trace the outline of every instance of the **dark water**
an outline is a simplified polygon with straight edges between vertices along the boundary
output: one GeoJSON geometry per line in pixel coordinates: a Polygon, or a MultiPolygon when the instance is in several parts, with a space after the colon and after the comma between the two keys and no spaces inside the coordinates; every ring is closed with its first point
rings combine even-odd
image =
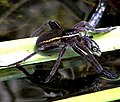
{"type": "MultiPolygon", "coordinates": [[[[84,58],[78,57],[79,58],[67,59],[62,61],[61,63],[58,71],[49,83],[44,83],[45,80],[50,71],[50,67],[51,69],[55,61],[51,62],[43,63],[35,65],[34,66],[35,71],[30,75],[32,76],[24,77],[26,78],[7,80],[7,81],[0,82],[0,102],[43,102],[61,99],[64,98],[74,96],[81,95],[98,91],[112,88],[120,86],[120,80],[106,80],[96,73],[92,66],[83,59],[84,58]]],[[[119,62],[120,58],[119,56],[117,56],[120,52],[118,49],[118,51],[103,53],[101,57],[99,58],[98,59],[101,64],[104,68],[104,69],[116,71],[119,76],[120,70],[119,71],[120,60],[119,62]]],[[[26,68],[26,66],[23,66],[23,68],[26,68]]],[[[28,67],[34,67],[32,66],[34,65],[30,66],[28,67]]]]}

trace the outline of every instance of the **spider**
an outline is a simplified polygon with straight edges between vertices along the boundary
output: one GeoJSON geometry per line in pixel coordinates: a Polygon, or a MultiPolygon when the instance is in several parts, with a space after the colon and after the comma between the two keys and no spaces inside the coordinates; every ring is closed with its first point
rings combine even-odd
{"type": "Polygon", "coordinates": [[[99,47],[95,41],[93,40],[88,36],[87,37],[87,32],[90,30],[94,32],[107,32],[113,29],[110,28],[110,29],[97,30],[93,27],[87,22],[86,21],[82,21],[76,24],[70,29],[63,29],[62,27],[57,21],[53,20],[46,22],[35,31],[31,36],[31,37],[36,36],[40,33],[40,34],[36,42],[36,45],[37,49],[32,53],[23,59],[17,62],[11,64],[6,67],[17,65],[15,66],[20,66],[20,63],[25,61],[39,52],[44,50],[48,50],[60,47],[61,49],[58,55],[58,57],[50,73],[47,78],[46,77],[45,83],[49,82],[56,72],[58,68],[61,61],[62,57],[68,46],[72,47],[73,50],[82,56],[93,66],[97,73],[98,73],[103,76],[108,78],[113,79],[118,77],[116,73],[109,71],[104,70],[102,66],[99,63],[94,56],[95,55],[99,55],[101,52],[99,47]],[[41,33],[43,31],[42,30],[48,25],[49,25],[51,29],[52,30],[50,30],[46,32],[41,33]],[[81,32],[85,32],[84,36],[83,34],[82,36],[81,32]]]}

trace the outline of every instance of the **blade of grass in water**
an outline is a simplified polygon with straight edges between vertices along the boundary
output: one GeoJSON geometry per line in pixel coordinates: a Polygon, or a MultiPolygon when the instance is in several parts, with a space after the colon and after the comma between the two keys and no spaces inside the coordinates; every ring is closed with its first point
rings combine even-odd
{"type": "Polygon", "coordinates": [[[110,102],[115,100],[119,100],[120,99],[119,94],[120,96],[120,87],[116,88],[114,88],[106,90],[96,92],[88,94],[77,96],[65,99],[56,101],[53,102],[110,102]]]}

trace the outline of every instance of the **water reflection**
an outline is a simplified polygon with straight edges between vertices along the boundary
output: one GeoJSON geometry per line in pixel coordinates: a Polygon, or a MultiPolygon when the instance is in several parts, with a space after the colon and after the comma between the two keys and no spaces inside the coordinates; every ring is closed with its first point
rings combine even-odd
{"type": "MultiPolygon", "coordinates": [[[[84,60],[81,59],[83,58],[77,57],[79,58],[69,59],[65,60],[61,63],[58,71],[49,83],[44,83],[44,82],[52,67],[54,63],[54,61],[52,62],[43,63],[35,65],[35,72],[32,73],[31,76],[28,76],[25,78],[11,80],[0,82],[0,102],[47,102],[53,100],[57,100],[61,98],[64,98],[73,96],[80,95],[97,91],[107,89],[116,87],[120,86],[120,80],[115,81],[111,80],[105,80],[98,75],[94,70],[91,65],[84,60]]],[[[115,52],[117,53],[110,52],[106,54],[105,52],[102,57],[99,59],[97,60],[100,60],[102,65],[105,68],[115,70],[119,73],[119,69],[118,67],[120,64],[119,57],[115,55],[120,52],[119,51],[119,50],[115,52]],[[106,60],[106,62],[103,61],[106,60]],[[116,58],[118,59],[113,59],[116,58]]],[[[25,65],[24,68],[26,67],[25,65]]]]}

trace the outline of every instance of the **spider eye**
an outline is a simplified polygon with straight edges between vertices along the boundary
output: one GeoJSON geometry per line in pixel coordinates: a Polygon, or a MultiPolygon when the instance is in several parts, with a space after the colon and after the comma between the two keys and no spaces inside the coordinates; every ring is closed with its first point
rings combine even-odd
{"type": "Polygon", "coordinates": [[[92,51],[94,55],[101,56],[101,52],[99,48],[94,46],[91,48],[91,52],[92,51]]]}
{"type": "Polygon", "coordinates": [[[98,48],[94,46],[92,47],[92,51],[97,52],[98,50],[98,48]]]}

